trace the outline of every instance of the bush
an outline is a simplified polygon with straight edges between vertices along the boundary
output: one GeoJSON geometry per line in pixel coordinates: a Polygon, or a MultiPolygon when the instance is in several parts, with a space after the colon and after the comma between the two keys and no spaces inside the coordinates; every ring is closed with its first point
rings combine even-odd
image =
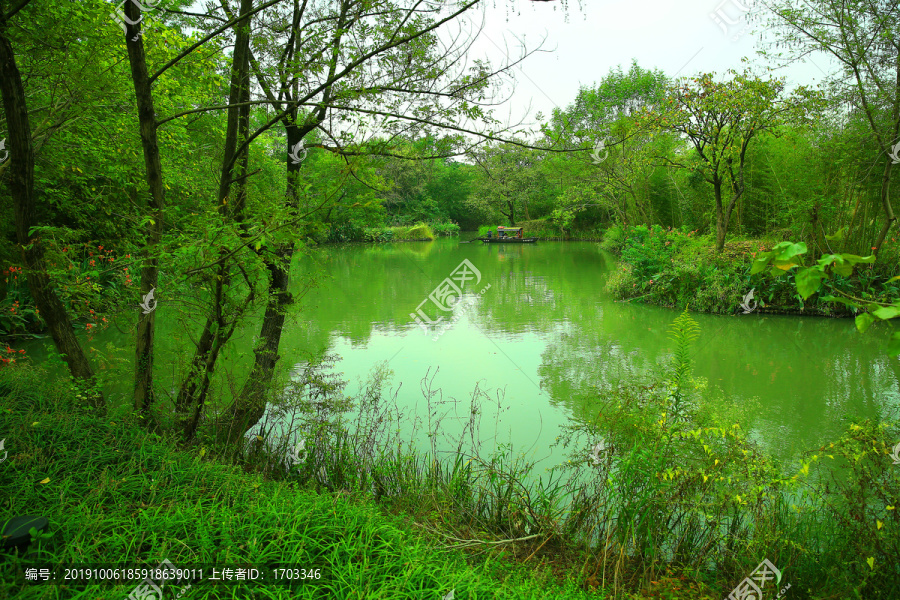
{"type": "Polygon", "coordinates": [[[373,228],[365,228],[364,238],[366,242],[375,242],[377,243],[388,242],[392,240],[395,232],[389,227],[377,227],[373,228]]]}
{"type": "Polygon", "coordinates": [[[730,256],[709,254],[709,240],[693,238],[693,232],[685,233],[655,225],[651,229],[643,225],[625,228],[617,225],[608,229],[601,244],[603,249],[620,254],[622,262],[607,281],[606,288],[617,298],[642,297],[647,302],[665,306],[684,308],[688,306],[697,311],[719,313],[729,313],[735,311],[744,295],[750,288],[748,263],[730,256]]]}
{"type": "Polygon", "coordinates": [[[457,223],[447,222],[445,223],[432,223],[431,227],[435,235],[447,237],[454,236],[458,236],[460,232],[460,227],[457,223]]]}
{"type": "Polygon", "coordinates": [[[623,248],[626,241],[625,231],[621,225],[615,224],[606,230],[606,231],[603,235],[600,245],[602,249],[615,254],[621,254],[623,248]]]}
{"type": "Polygon", "coordinates": [[[365,240],[365,230],[362,225],[353,221],[336,224],[331,224],[327,240],[330,243],[336,243],[357,242],[365,240]]]}

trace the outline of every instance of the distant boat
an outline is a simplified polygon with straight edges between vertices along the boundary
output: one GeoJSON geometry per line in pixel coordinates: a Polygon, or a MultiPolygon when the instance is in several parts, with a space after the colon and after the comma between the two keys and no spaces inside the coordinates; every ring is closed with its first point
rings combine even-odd
{"type": "Polygon", "coordinates": [[[496,237],[491,236],[484,238],[477,238],[484,243],[536,243],[537,237],[525,238],[522,237],[523,232],[523,228],[519,227],[502,227],[498,227],[498,236],[496,237]]]}
{"type": "Polygon", "coordinates": [[[508,238],[477,238],[481,241],[485,243],[497,244],[500,243],[535,243],[538,237],[524,238],[506,237],[508,238]]]}

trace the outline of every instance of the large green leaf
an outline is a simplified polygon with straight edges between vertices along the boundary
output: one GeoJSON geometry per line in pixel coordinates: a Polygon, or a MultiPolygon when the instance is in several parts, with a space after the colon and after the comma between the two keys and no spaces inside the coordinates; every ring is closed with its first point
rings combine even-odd
{"type": "Polygon", "coordinates": [[[777,260],[787,261],[800,254],[805,254],[807,251],[807,247],[805,243],[801,242],[797,243],[783,242],[774,247],[773,251],[778,250],[777,260]]]}
{"type": "Polygon", "coordinates": [[[873,311],[874,316],[882,320],[888,320],[900,316],[900,307],[896,304],[892,306],[881,307],[873,311]]]}
{"type": "Polygon", "coordinates": [[[853,265],[840,261],[836,261],[832,266],[833,271],[837,274],[845,277],[849,277],[852,273],[853,269],[853,265]]]}
{"type": "Polygon", "coordinates": [[[763,271],[767,266],[769,262],[769,258],[764,257],[760,257],[755,260],[752,264],[751,271],[751,275],[759,273],[763,271]]]}
{"type": "Polygon", "coordinates": [[[804,268],[799,270],[796,275],[796,282],[797,290],[801,297],[805,300],[818,291],[821,285],[822,280],[828,278],[821,267],[815,266],[814,267],[804,268]]]}
{"type": "Polygon", "coordinates": [[[865,333],[865,332],[874,321],[874,317],[868,313],[864,313],[856,316],[855,323],[857,328],[861,333],[865,333]]]}
{"type": "Polygon", "coordinates": [[[842,242],[845,234],[848,231],[846,226],[839,230],[833,235],[825,235],[826,240],[831,241],[838,242],[842,242]]]}

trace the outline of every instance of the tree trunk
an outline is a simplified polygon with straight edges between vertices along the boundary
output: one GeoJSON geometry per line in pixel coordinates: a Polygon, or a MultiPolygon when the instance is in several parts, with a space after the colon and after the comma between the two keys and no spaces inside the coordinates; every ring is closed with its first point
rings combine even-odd
{"type": "Polygon", "coordinates": [[[892,160],[887,160],[885,166],[883,173],[881,191],[881,200],[885,215],[886,220],[874,244],[875,249],[872,253],[877,257],[890,230],[896,219],[892,207],[890,199],[889,192],[892,164],[892,160]]]}
{"type": "MultiPolygon", "coordinates": [[[[185,442],[190,442],[195,436],[206,400],[213,372],[221,350],[233,332],[237,315],[232,319],[230,332],[223,313],[225,286],[230,279],[228,263],[224,258],[226,251],[220,253],[223,260],[216,268],[217,273],[211,281],[214,292],[214,304],[212,314],[208,316],[191,362],[191,366],[179,392],[176,402],[176,418],[185,442]]],[[[233,58],[225,140],[223,148],[223,158],[217,207],[220,214],[240,220],[244,208],[246,179],[241,179],[236,201],[228,202],[234,182],[236,155],[241,133],[246,139],[249,128],[249,106],[239,108],[238,103],[249,101],[250,16],[235,25],[235,47],[233,58]]],[[[240,15],[247,14],[253,9],[253,0],[241,0],[240,15]]],[[[244,160],[242,164],[246,170],[248,148],[244,148],[241,153],[244,160]]]]}
{"type": "Polygon", "coordinates": [[[34,153],[26,97],[20,73],[17,67],[12,46],[6,35],[7,25],[6,19],[0,10],[0,86],[9,133],[10,175],[10,190],[14,205],[16,224],[16,235],[23,262],[27,270],[27,281],[36,305],[46,323],[58,351],[63,357],[71,374],[85,389],[90,404],[101,414],[106,410],[105,398],[99,389],[92,369],[75,336],[68,315],[47,274],[42,243],[39,237],[30,238],[29,232],[36,224],[35,220],[36,198],[34,188],[34,153]]]}
{"type": "Polygon", "coordinates": [[[276,255],[265,259],[270,275],[269,298],[260,332],[260,344],[254,351],[255,358],[252,370],[238,396],[220,417],[219,422],[220,440],[232,445],[236,444],[247,431],[261,419],[265,412],[267,400],[267,392],[275,371],[276,364],[279,359],[278,350],[285,320],[285,310],[293,301],[291,294],[288,290],[290,266],[293,253],[293,246],[285,245],[277,251],[276,255]]]}
{"type": "Polygon", "coordinates": [[[722,181],[720,177],[714,176],[713,184],[716,207],[716,253],[722,253],[724,249],[725,238],[727,230],[727,221],[725,217],[725,213],[722,202],[722,181]]]}
{"type": "MultiPolygon", "coordinates": [[[[286,309],[293,301],[292,294],[288,291],[290,267],[293,254],[293,244],[283,244],[273,255],[263,249],[259,252],[269,272],[269,297],[261,328],[258,345],[254,350],[254,364],[241,392],[217,420],[217,428],[220,441],[232,445],[237,444],[244,434],[264,416],[267,400],[267,392],[279,359],[278,350],[285,320],[286,309]]],[[[288,205],[296,211],[298,204],[295,176],[302,165],[289,161],[287,165],[288,187],[287,191],[288,205]]],[[[289,149],[298,143],[306,132],[292,124],[286,128],[289,149]]]]}
{"type": "MultiPolygon", "coordinates": [[[[137,102],[140,131],[145,167],[145,174],[149,189],[148,215],[151,219],[145,226],[146,245],[157,252],[162,236],[165,201],[162,169],[156,130],[157,126],[151,87],[142,40],[138,35],[140,31],[140,10],[134,2],[125,0],[124,7],[127,22],[125,38],[137,102]]],[[[150,408],[154,400],[153,383],[155,319],[156,309],[147,314],[141,313],[138,318],[135,351],[135,370],[133,404],[136,412],[146,418],[150,415],[150,408]]],[[[156,257],[144,255],[141,270],[141,293],[143,297],[155,290],[158,280],[158,261],[156,257]]],[[[156,429],[157,424],[147,424],[156,429]]]]}

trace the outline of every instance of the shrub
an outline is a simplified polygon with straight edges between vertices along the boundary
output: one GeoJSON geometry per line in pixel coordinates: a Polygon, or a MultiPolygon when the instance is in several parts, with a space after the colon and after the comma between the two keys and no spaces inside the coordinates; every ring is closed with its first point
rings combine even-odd
{"type": "Polygon", "coordinates": [[[365,241],[365,231],[362,225],[353,221],[336,224],[331,224],[327,240],[330,243],[339,243],[365,241]]]}
{"type": "Polygon", "coordinates": [[[625,231],[621,225],[616,224],[607,229],[603,236],[600,245],[602,249],[615,254],[620,254],[624,246],[626,239],[625,231]]]}
{"type": "Polygon", "coordinates": [[[454,236],[458,236],[460,232],[460,228],[458,224],[450,222],[444,223],[432,223],[431,227],[435,235],[447,237],[454,236]]]}
{"type": "Polygon", "coordinates": [[[388,227],[365,228],[364,238],[366,242],[388,242],[392,240],[394,235],[394,231],[388,227]]]}

